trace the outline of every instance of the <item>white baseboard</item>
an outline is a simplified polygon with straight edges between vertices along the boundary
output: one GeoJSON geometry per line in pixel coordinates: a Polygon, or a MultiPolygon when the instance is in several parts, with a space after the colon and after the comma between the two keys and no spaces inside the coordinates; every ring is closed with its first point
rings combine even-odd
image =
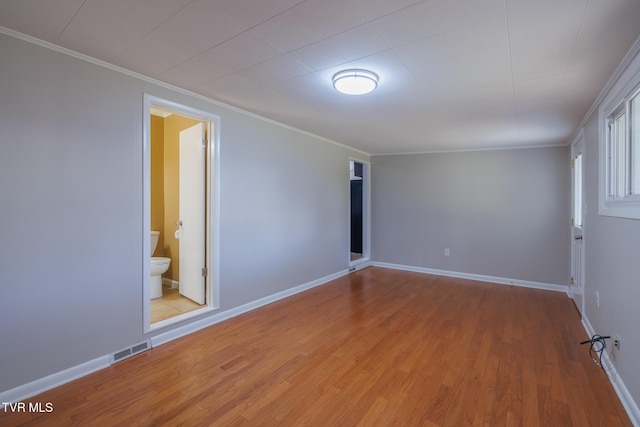
{"type": "MultiPolygon", "coordinates": [[[[155,347],[187,335],[199,330],[271,303],[324,284],[343,276],[355,270],[359,270],[370,265],[389,268],[477,280],[566,292],[565,287],[553,285],[461,273],[392,264],[372,262],[360,264],[354,267],[303,284],[205,318],[190,323],[150,338],[151,346],[155,347]]],[[[110,366],[111,355],[109,354],[34,381],[29,383],[0,393],[0,402],[14,402],[26,399],[104,368],[110,366]]]]}
{"type": "Polygon", "coordinates": [[[474,274],[427,268],[380,262],[371,262],[369,265],[386,268],[396,269],[429,274],[451,277],[502,284],[539,289],[568,293],[570,288],[567,286],[514,279],[474,274]]]}
{"type": "Polygon", "coordinates": [[[0,393],[0,402],[18,402],[29,398],[51,389],[85,376],[110,366],[111,356],[105,355],[84,363],[50,375],[20,386],[0,393]]]}
{"type": "MultiPolygon", "coordinates": [[[[556,291],[570,293],[569,287],[558,285],[512,279],[455,272],[387,263],[373,262],[370,265],[382,267],[452,277],[483,281],[488,282],[556,291]]],[[[622,380],[609,356],[605,351],[602,360],[607,374],[612,385],[634,426],[640,427],[640,409],[622,380]]],[[[582,324],[590,337],[596,334],[587,317],[583,316],[582,324]]]]}
{"type": "MultiPolygon", "coordinates": [[[[332,281],[349,273],[347,269],[301,285],[283,291],[206,318],[198,320],[164,333],[159,334],[151,338],[151,346],[155,347],[228,319],[265,305],[332,281]]],[[[56,373],[48,376],[0,393],[0,402],[17,402],[26,399],[110,366],[112,354],[109,354],[56,373]]],[[[357,267],[362,269],[366,265],[362,265],[357,267]]]]}
{"type": "Polygon", "coordinates": [[[348,270],[344,270],[324,277],[271,295],[208,317],[187,324],[164,333],[159,334],[151,338],[152,348],[190,334],[199,330],[255,309],[276,301],[324,284],[350,273],[348,270]]]}
{"type": "Polygon", "coordinates": [[[174,289],[179,289],[179,282],[171,279],[166,278],[162,278],[162,285],[174,289]]]}
{"type": "MultiPolygon", "coordinates": [[[[640,426],[640,409],[627,388],[617,371],[608,353],[605,351],[602,356],[601,362],[605,368],[605,371],[616,393],[627,413],[633,425],[637,427],[640,426]]],[[[582,323],[589,337],[591,337],[596,334],[596,332],[586,316],[583,316],[582,323]]]]}

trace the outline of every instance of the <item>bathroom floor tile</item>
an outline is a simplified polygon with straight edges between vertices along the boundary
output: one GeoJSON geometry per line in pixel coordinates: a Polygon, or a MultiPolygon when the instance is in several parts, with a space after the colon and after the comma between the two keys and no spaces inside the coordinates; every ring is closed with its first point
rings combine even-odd
{"type": "Polygon", "coordinates": [[[187,298],[181,295],[177,289],[163,287],[163,297],[151,300],[151,323],[153,323],[173,317],[202,307],[202,306],[187,298]]]}

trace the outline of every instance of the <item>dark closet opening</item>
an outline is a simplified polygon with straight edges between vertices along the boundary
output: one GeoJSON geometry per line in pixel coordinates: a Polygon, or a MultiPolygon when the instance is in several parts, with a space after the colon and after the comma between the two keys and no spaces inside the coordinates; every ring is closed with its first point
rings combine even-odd
{"type": "Polygon", "coordinates": [[[351,214],[350,229],[350,249],[352,261],[363,257],[363,164],[357,162],[351,161],[350,194],[350,210],[351,214]]]}

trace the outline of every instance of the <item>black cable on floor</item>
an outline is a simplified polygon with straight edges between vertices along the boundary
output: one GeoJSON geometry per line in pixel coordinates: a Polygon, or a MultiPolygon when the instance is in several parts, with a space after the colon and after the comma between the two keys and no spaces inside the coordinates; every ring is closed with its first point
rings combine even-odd
{"type": "Polygon", "coordinates": [[[591,339],[581,342],[580,345],[590,343],[589,352],[591,357],[594,363],[604,371],[605,370],[602,361],[602,354],[606,348],[606,344],[605,340],[610,338],[610,336],[601,336],[596,334],[591,337],[591,339]],[[598,359],[594,358],[596,353],[598,355],[598,359]]]}

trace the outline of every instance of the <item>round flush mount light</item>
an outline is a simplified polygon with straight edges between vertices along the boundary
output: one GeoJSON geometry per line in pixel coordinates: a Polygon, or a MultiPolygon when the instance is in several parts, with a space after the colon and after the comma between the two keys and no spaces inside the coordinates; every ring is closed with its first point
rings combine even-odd
{"type": "Polygon", "coordinates": [[[370,71],[361,69],[350,69],[336,73],[332,79],[334,88],[340,92],[349,95],[362,95],[370,92],[377,88],[378,80],[378,76],[374,73],[370,71]]]}

